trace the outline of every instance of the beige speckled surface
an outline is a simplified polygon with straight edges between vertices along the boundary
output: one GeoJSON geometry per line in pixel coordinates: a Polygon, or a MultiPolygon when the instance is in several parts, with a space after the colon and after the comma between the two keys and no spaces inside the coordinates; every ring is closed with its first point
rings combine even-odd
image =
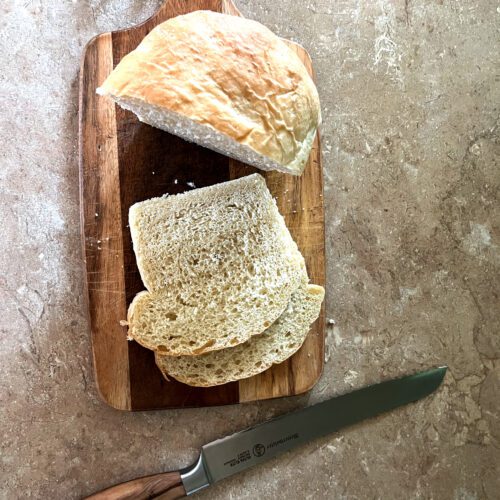
{"type": "Polygon", "coordinates": [[[80,54],[86,41],[96,33],[134,24],[152,13],[158,2],[145,0],[106,1],[2,0],[0,7],[0,104],[0,217],[3,233],[0,243],[0,331],[0,498],[76,498],[118,481],[190,463],[202,443],[268,417],[391,376],[446,362],[451,367],[443,388],[431,398],[319,441],[200,493],[199,499],[374,498],[494,499],[500,490],[499,278],[500,250],[498,107],[500,102],[498,67],[500,9],[496,1],[408,0],[239,1],[240,10],[284,36],[300,42],[309,50],[315,64],[324,117],[323,136],[327,210],[328,280],[327,315],[337,321],[329,333],[324,375],[309,397],[222,408],[128,414],[112,410],[99,401],[93,381],[87,325],[83,308],[76,151],[77,73],[80,54]]]}

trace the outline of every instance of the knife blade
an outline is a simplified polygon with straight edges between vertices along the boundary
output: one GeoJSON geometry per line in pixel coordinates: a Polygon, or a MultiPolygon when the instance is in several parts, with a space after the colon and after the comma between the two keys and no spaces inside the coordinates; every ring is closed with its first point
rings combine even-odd
{"type": "Polygon", "coordinates": [[[218,481],[249,468],[262,463],[286,451],[366,419],[418,400],[434,392],[440,386],[448,367],[441,367],[366,387],[278,417],[266,422],[209,443],[203,446],[198,460],[192,465],[179,471],[153,475],[118,485],[87,498],[112,500],[154,498],[162,495],[163,500],[179,498],[186,495],[190,495],[218,481]]]}

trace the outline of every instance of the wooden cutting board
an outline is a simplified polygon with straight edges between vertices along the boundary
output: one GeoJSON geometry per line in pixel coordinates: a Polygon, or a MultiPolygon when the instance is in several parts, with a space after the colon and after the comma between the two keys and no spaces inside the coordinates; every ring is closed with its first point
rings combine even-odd
{"type": "MultiPolygon", "coordinates": [[[[324,311],[312,327],[302,348],[289,360],[249,379],[212,388],[194,388],[172,380],[167,382],[155,365],[153,353],[134,342],[126,341],[126,329],[119,324],[126,316],[127,307],[136,293],[144,289],[135,261],[127,219],[129,206],[133,203],[166,193],[175,194],[192,188],[205,186],[250,174],[257,170],[139,122],[135,116],[115,105],[108,99],[96,95],[95,91],[124,55],[132,51],[152,28],[169,18],[195,10],[206,9],[236,15],[241,15],[229,0],[168,0],[149,20],[133,28],[99,35],[90,41],[85,49],[81,63],[79,97],[79,156],[82,239],[87,276],[88,305],[96,380],[101,397],[114,408],[125,410],[136,410],[221,405],[305,393],[316,383],[322,372],[324,356],[324,311]]],[[[325,273],[323,186],[319,141],[317,136],[305,173],[299,178],[277,173],[263,173],[291,232],[306,260],[311,283],[325,285],[325,273]]],[[[311,59],[303,48],[289,42],[311,73],[311,59]]]]}

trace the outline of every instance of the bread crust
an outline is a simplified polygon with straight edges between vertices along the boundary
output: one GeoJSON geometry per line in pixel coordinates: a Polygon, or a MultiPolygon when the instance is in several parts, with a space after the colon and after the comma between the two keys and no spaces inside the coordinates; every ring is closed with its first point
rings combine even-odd
{"type": "Polygon", "coordinates": [[[321,120],[319,98],[315,85],[302,62],[286,43],[259,22],[209,11],[196,11],[189,14],[173,18],[159,25],[149,33],[134,51],[124,57],[98,90],[100,94],[110,96],[123,106],[134,110],[130,103],[142,103],[183,115],[197,123],[211,128],[242,145],[273,161],[278,169],[294,174],[300,174],[305,167],[316,131],[321,120]]]}

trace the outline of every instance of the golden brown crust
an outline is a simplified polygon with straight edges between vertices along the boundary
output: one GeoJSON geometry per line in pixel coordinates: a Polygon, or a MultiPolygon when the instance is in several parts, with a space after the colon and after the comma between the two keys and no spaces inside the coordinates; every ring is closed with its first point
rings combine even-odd
{"type": "Polygon", "coordinates": [[[297,55],[278,37],[258,22],[208,11],[198,11],[171,19],[152,30],[135,51],[125,56],[101,87],[100,92],[121,100],[136,99],[184,115],[198,123],[209,126],[297,173],[301,172],[309,154],[304,154],[304,147],[308,148],[320,120],[319,99],[315,85],[297,55]]]}

